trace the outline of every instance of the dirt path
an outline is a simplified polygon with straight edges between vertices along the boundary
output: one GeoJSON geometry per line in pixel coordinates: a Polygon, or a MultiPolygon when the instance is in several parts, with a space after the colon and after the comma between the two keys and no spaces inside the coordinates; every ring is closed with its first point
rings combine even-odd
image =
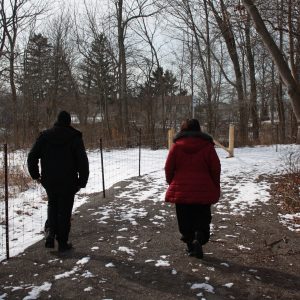
{"type": "Polygon", "coordinates": [[[101,299],[255,299],[300,299],[300,235],[290,231],[278,222],[278,207],[270,201],[253,205],[235,201],[237,192],[233,183],[236,179],[241,183],[247,184],[252,180],[249,176],[234,178],[229,182],[223,184],[223,199],[214,209],[211,242],[205,246],[205,256],[203,260],[187,257],[184,245],[180,240],[173,206],[163,203],[163,194],[166,187],[155,172],[151,175],[125,181],[114,186],[105,200],[97,193],[74,214],[71,240],[76,248],[68,254],[63,255],[45,249],[42,241],[27,249],[24,254],[1,263],[0,280],[0,299],[101,299]]]}

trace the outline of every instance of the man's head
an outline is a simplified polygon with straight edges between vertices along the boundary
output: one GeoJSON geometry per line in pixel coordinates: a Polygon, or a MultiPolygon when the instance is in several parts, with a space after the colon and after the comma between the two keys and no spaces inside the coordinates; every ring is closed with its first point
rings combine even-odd
{"type": "Polygon", "coordinates": [[[57,119],[57,123],[58,123],[65,126],[69,126],[71,123],[71,116],[68,112],[64,111],[62,111],[58,114],[57,119]]]}

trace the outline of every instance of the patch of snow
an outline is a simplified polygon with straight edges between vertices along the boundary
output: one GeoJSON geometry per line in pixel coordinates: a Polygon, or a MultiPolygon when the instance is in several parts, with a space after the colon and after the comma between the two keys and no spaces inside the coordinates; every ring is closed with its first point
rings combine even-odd
{"type": "Polygon", "coordinates": [[[48,291],[51,289],[52,284],[48,282],[44,282],[41,286],[33,286],[32,289],[27,296],[24,297],[23,300],[36,299],[38,299],[43,291],[47,292],[48,291]]]}
{"type": "Polygon", "coordinates": [[[111,261],[109,264],[108,262],[105,266],[105,267],[110,268],[114,268],[115,266],[111,261]]]}
{"type": "Polygon", "coordinates": [[[64,279],[62,278],[67,278],[76,273],[79,269],[78,267],[74,267],[71,271],[67,271],[61,274],[55,275],[55,280],[64,279]]]}
{"type": "Polygon", "coordinates": [[[157,263],[154,265],[157,267],[161,267],[170,266],[170,263],[168,261],[164,260],[157,260],[157,263]]]}
{"type": "Polygon", "coordinates": [[[85,257],[76,262],[76,264],[82,265],[86,264],[90,261],[90,257],[85,257]]]}
{"type": "Polygon", "coordinates": [[[214,289],[213,286],[210,285],[206,283],[196,283],[192,285],[191,288],[192,289],[201,289],[205,290],[205,291],[210,293],[214,293],[214,289]]]}
{"type": "Polygon", "coordinates": [[[229,264],[227,263],[220,263],[220,265],[227,267],[229,267],[229,264]]]}
{"type": "Polygon", "coordinates": [[[251,250],[251,248],[243,246],[244,245],[237,245],[237,247],[241,250],[251,250]]]}
{"type": "Polygon", "coordinates": [[[90,272],[91,271],[86,270],[81,276],[87,278],[91,278],[96,276],[94,275],[90,272]]]}
{"type": "Polygon", "coordinates": [[[280,223],[281,223],[285,226],[291,231],[298,232],[300,232],[300,213],[290,214],[283,214],[279,213],[279,217],[280,223]],[[295,222],[296,219],[299,222],[295,222]]]}
{"type": "Polygon", "coordinates": [[[135,251],[134,250],[124,246],[122,246],[118,248],[119,251],[124,252],[125,252],[130,255],[132,256],[136,255],[134,253],[135,251]]]}

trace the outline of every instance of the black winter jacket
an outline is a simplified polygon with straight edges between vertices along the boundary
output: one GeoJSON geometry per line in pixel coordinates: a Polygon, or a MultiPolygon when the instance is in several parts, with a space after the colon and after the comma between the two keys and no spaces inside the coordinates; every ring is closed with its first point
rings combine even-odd
{"type": "Polygon", "coordinates": [[[53,128],[43,131],[37,139],[29,153],[27,162],[29,173],[33,179],[40,179],[42,184],[46,190],[54,192],[77,192],[80,188],[84,188],[87,184],[89,173],[89,165],[82,137],[82,133],[70,126],[65,126],[55,122],[53,128]],[[41,175],[39,169],[39,158],[41,163],[41,175]]]}

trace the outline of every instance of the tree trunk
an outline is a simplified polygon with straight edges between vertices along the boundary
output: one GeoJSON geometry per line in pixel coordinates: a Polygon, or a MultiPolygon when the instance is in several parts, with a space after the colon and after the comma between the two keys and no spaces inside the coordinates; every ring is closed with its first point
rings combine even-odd
{"type": "Polygon", "coordinates": [[[285,131],[286,133],[285,126],[285,111],[283,102],[282,83],[280,82],[277,86],[276,100],[277,106],[278,115],[279,123],[279,141],[280,143],[284,143],[285,141],[285,131]]]}
{"type": "Polygon", "coordinates": [[[298,126],[297,139],[297,143],[300,143],[300,88],[292,75],[291,71],[281,52],[268,31],[263,21],[257,8],[254,4],[252,0],[242,0],[243,4],[250,15],[256,29],[258,33],[261,37],[264,44],[273,58],[274,62],[277,67],[283,82],[287,88],[293,110],[297,119],[298,126]]]}
{"type": "Polygon", "coordinates": [[[11,49],[10,58],[10,66],[9,73],[10,85],[12,97],[13,114],[12,118],[13,124],[13,141],[15,148],[19,148],[19,135],[18,128],[19,130],[18,123],[18,118],[17,99],[17,95],[15,82],[14,71],[14,60],[15,52],[14,54],[14,49],[15,48],[11,49]]]}
{"type": "Polygon", "coordinates": [[[121,119],[120,128],[124,129],[126,138],[130,137],[129,136],[129,122],[128,118],[127,85],[127,76],[126,55],[125,46],[124,41],[125,43],[125,37],[123,15],[123,0],[118,0],[117,9],[118,34],[119,61],[119,95],[120,105],[121,119]]]}
{"type": "Polygon", "coordinates": [[[236,84],[235,86],[237,93],[239,109],[239,141],[241,145],[246,145],[248,142],[248,123],[247,104],[245,100],[243,85],[242,74],[240,67],[238,54],[235,41],[235,38],[233,34],[231,24],[230,25],[228,14],[225,6],[223,0],[222,0],[221,5],[223,16],[223,18],[220,17],[213,4],[212,1],[209,2],[214,14],[216,20],[221,31],[226,44],[229,55],[233,64],[236,78],[236,84]]]}
{"type": "Polygon", "coordinates": [[[252,120],[252,129],[253,137],[254,141],[258,142],[259,136],[259,122],[258,118],[257,101],[257,90],[256,86],[255,69],[254,58],[252,50],[250,34],[250,17],[248,14],[247,19],[245,26],[246,46],[246,51],[249,68],[250,86],[250,112],[252,120]]]}

